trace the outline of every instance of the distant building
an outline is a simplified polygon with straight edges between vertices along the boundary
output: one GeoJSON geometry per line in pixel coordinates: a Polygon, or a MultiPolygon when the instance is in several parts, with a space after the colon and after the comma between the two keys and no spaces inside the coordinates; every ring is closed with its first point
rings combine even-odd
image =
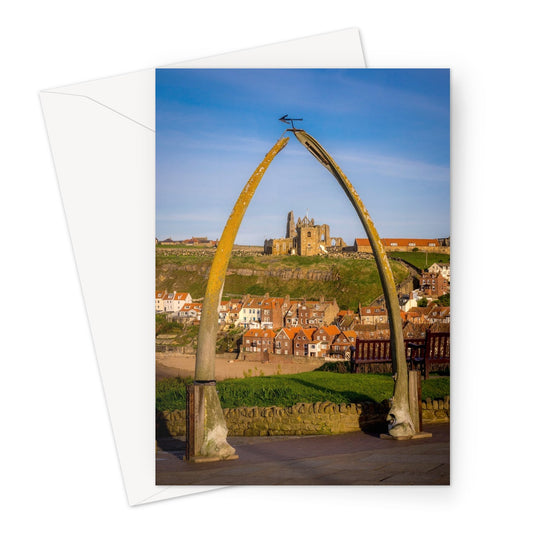
{"type": "Polygon", "coordinates": [[[429,307],[414,307],[405,313],[407,321],[408,321],[414,324],[428,324],[429,322],[427,316],[429,312],[429,307]]]}
{"type": "Polygon", "coordinates": [[[349,358],[350,354],[350,347],[355,345],[357,334],[352,330],[345,330],[340,333],[335,339],[330,348],[330,353],[333,357],[338,358],[345,359],[349,358]]]}
{"type": "Polygon", "coordinates": [[[325,254],[329,251],[337,249],[342,250],[346,245],[342,238],[338,237],[330,237],[330,230],[329,225],[325,224],[319,225],[315,224],[314,219],[310,219],[306,216],[295,223],[293,211],[288,214],[287,221],[286,238],[270,239],[264,241],[264,253],[268,255],[292,255],[309,256],[325,254]]]}
{"type": "MultiPolygon", "coordinates": [[[[383,238],[381,240],[386,252],[392,252],[396,251],[401,252],[412,251],[416,249],[419,251],[438,253],[449,253],[449,240],[443,239],[395,238],[383,238]],[[448,242],[447,246],[444,245],[448,242]]],[[[373,253],[371,248],[369,239],[355,239],[354,246],[355,251],[369,253],[373,253]]]]}
{"type": "Polygon", "coordinates": [[[448,307],[433,305],[435,306],[430,306],[429,311],[427,315],[428,322],[432,324],[436,323],[440,323],[449,324],[450,322],[450,307],[448,307]]]}
{"type": "MultiPolygon", "coordinates": [[[[192,303],[192,299],[190,293],[176,292],[172,292],[170,293],[166,293],[163,299],[163,311],[167,313],[177,313],[182,309],[184,305],[192,303]]],[[[156,294],[156,306],[157,304],[157,292],[156,294]]]]}
{"type": "Polygon", "coordinates": [[[297,327],[293,328],[283,328],[276,334],[275,339],[275,353],[279,355],[293,355],[293,341],[294,337],[300,328],[297,327]]]}
{"type": "Polygon", "coordinates": [[[305,357],[309,356],[309,345],[313,343],[313,338],[312,336],[315,330],[314,328],[305,328],[307,329],[300,328],[294,337],[293,345],[294,347],[294,355],[298,357],[305,357]]]}
{"type": "Polygon", "coordinates": [[[192,237],[189,239],[183,240],[178,242],[185,245],[192,246],[202,246],[213,247],[217,245],[217,241],[215,241],[211,240],[206,237],[192,237]]]}
{"type": "Polygon", "coordinates": [[[157,241],[157,238],[156,240],[156,244],[165,245],[174,245],[178,243],[178,241],[175,241],[170,238],[168,238],[162,241],[157,241]]]}
{"type": "Polygon", "coordinates": [[[439,273],[427,272],[423,272],[420,279],[420,290],[424,295],[433,297],[437,297],[441,296],[450,292],[450,288],[449,283],[443,275],[439,273]]]}
{"type": "Polygon", "coordinates": [[[165,310],[164,303],[165,305],[165,297],[167,296],[167,292],[165,290],[161,291],[156,290],[155,297],[155,307],[156,313],[164,312],[165,310]]]}
{"type": "Polygon", "coordinates": [[[426,270],[431,273],[438,274],[440,273],[449,283],[450,281],[450,264],[448,263],[434,263],[426,270]]]}
{"type": "Polygon", "coordinates": [[[313,336],[313,340],[325,342],[328,346],[332,343],[336,336],[340,334],[341,330],[335,325],[331,325],[329,326],[323,326],[319,328],[314,332],[313,336]]]}
{"type": "Polygon", "coordinates": [[[192,246],[213,247],[217,247],[218,241],[211,240],[206,237],[191,237],[190,239],[180,240],[176,241],[170,238],[160,241],[156,237],[156,245],[183,245],[192,246]]]}
{"type": "Polygon", "coordinates": [[[301,301],[291,301],[284,318],[284,323],[285,327],[293,327],[297,326],[304,327],[318,327],[330,324],[334,321],[339,312],[339,308],[336,299],[327,301],[321,296],[319,301],[308,301],[305,299],[301,301]]]}
{"type": "Polygon", "coordinates": [[[360,323],[365,325],[386,324],[388,323],[388,314],[386,308],[382,307],[374,306],[369,306],[365,307],[359,306],[360,323]]]}
{"type": "Polygon", "coordinates": [[[178,313],[178,318],[193,321],[198,321],[201,319],[202,309],[202,303],[185,303],[178,313]]]}
{"type": "Polygon", "coordinates": [[[244,333],[241,351],[245,354],[256,353],[260,353],[264,354],[273,353],[274,349],[274,342],[275,334],[273,330],[253,329],[249,329],[244,333]]]}

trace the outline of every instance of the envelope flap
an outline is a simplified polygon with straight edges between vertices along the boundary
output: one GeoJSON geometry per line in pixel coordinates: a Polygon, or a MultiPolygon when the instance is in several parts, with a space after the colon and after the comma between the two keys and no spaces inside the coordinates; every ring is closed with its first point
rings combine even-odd
{"type": "Polygon", "coordinates": [[[145,102],[155,102],[155,69],[147,69],[131,73],[71,85],[42,91],[46,93],[75,96],[86,99],[104,108],[110,113],[115,113],[148,129],[155,131],[155,106],[141,105],[145,102]]]}

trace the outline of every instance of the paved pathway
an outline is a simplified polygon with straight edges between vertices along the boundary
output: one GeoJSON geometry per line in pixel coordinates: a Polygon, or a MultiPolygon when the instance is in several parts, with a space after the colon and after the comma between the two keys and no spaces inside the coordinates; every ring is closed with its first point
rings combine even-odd
{"type": "Polygon", "coordinates": [[[449,424],[426,424],[423,429],[434,434],[431,438],[403,441],[386,440],[361,432],[330,436],[285,437],[238,437],[228,438],[228,442],[237,449],[239,460],[192,464],[184,461],[185,442],[177,439],[167,439],[159,443],[161,447],[156,456],[157,484],[162,485],[448,485],[450,476],[449,424]]]}

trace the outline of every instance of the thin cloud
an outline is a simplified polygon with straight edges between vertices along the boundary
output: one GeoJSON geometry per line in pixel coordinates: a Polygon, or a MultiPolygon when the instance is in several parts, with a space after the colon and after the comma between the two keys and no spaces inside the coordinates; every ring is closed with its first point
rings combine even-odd
{"type": "Polygon", "coordinates": [[[356,154],[348,152],[341,152],[336,155],[336,160],[351,163],[350,167],[380,176],[395,177],[405,180],[413,180],[435,182],[449,182],[449,167],[410,159],[406,159],[377,153],[360,153],[356,154]]]}

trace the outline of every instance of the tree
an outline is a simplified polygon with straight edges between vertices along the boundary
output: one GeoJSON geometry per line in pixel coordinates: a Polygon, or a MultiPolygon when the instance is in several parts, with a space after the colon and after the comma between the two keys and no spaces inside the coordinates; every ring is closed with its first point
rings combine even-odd
{"type": "Polygon", "coordinates": [[[450,293],[447,293],[440,296],[437,301],[438,301],[441,306],[449,307],[450,305],[450,293]]]}
{"type": "Polygon", "coordinates": [[[427,298],[423,297],[417,301],[417,307],[427,307],[428,303],[428,302],[427,298]]]}

